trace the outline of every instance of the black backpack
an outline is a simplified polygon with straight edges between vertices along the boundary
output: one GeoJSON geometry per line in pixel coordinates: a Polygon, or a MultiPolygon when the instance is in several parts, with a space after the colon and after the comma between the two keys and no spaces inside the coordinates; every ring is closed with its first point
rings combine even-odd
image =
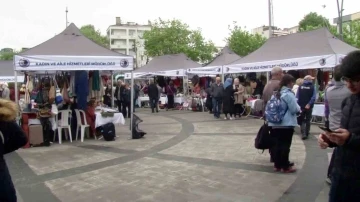
{"type": "Polygon", "coordinates": [[[258,149],[262,150],[269,149],[273,146],[273,140],[271,136],[270,135],[270,127],[264,122],[265,123],[261,126],[255,139],[255,148],[258,149]]]}
{"type": "Polygon", "coordinates": [[[114,141],[116,136],[116,134],[115,127],[113,123],[108,123],[104,125],[97,128],[96,128],[98,132],[102,135],[105,141],[114,141]]]}

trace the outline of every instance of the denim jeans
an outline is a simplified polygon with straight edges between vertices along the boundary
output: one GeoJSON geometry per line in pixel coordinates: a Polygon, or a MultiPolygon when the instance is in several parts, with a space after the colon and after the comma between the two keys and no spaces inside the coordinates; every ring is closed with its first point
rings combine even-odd
{"type": "Polygon", "coordinates": [[[302,135],[304,136],[308,136],[310,131],[312,115],[312,109],[308,109],[307,111],[306,109],[301,113],[303,113],[302,122],[300,127],[302,135]]]}
{"type": "Polygon", "coordinates": [[[213,106],[213,111],[214,117],[220,118],[218,117],[220,117],[220,113],[222,104],[222,99],[220,98],[212,98],[213,106]]]}

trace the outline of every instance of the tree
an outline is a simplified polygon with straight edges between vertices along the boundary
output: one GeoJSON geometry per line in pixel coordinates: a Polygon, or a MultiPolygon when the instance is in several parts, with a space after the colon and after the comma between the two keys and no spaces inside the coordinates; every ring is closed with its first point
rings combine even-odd
{"type": "MultiPolygon", "coordinates": [[[[354,21],[346,23],[343,26],[343,40],[348,44],[355,47],[360,48],[360,21],[354,21]]],[[[306,26],[306,27],[299,30],[301,32],[305,31],[309,31],[321,28],[322,27],[324,26],[320,25],[317,25],[319,26],[306,26]]],[[[338,30],[337,32],[337,27],[332,25],[330,25],[327,27],[332,34],[337,37],[339,37],[338,30]]]]}
{"type": "MultiPolygon", "coordinates": [[[[304,28],[299,29],[299,32],[310,31],[318,29],[324,27],[321,25],[317,25],[319,26],[307,26],[304,28]]],[[[330,26],[326,27],[334,36],[338,37],[339,34],[337,32],[337,27],[332,25],[328,25],[330,26]]]]}
{"type": "Polygon", "coordinates": [[[193,60],[199,62],[205,63],[213,58],[213,55],[217,50],[215,46],[212,41],[208,41],[203,37],[200,29],[196,30],[191,30],[188,25],[176,19],[170,20],[163,20],[160,18],[150,23],[152,27],[150,31],[145,31],[143,35],[144,43],[144,48],[145,48],[147,57],[153,57],[170,54],[174,54],[183,53],[193,60]]]}
{"type": "Polygon", "coordinates": [[[11,52],[4,52],[0,53],[0,60],[13,60],[14,55],[15,55],[18,53],[15,51],[11,52]]]}
{"type": "Polygon", "coordinates": [[[232,27],[229,24],[229,28],[230,34],[228,38],[226,38],[226,41],[230,49],[240,56],[245,56],[261,47],[265,42],[266,38],[258,34],[252,34],[245,30],[239,26],[238,26],[235,21],[232,27]]]}
{"type": "Polygon", "coordinates": [[[355,47],[360,48],[360,21],[351,21],[353,22],[345,23],[343,26],[343,38],[345,42],[355,47]]]}
{"type": "Polygon", "coordinates": [[[330,25],[329,20],[326,18],[320,15],[319,15],[315,12],[310,12],[309,14],[305,15],[303,19],[299,22],[299,29],[305,30],[308,27],[329,27],[330,25]]]}
{"type": "Polygon", "coordinates": [[[96,28],[92,25],[85,25],[80,28],[81,33],[88,38],[99,45],[103,46],[104,47],[109,48],[109,40],[107,36],[104,36],[102,35],[100,30],[94,29],[96,28]]]}

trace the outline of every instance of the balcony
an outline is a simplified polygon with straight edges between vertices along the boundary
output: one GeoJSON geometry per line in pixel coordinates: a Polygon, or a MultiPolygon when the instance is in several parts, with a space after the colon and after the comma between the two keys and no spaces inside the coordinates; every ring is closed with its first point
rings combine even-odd
{"type": "Polygon", "coordinates": [[[113,49],[127,49],[128,48],[126,44],[111,44],[110,48],[113,49]]]}

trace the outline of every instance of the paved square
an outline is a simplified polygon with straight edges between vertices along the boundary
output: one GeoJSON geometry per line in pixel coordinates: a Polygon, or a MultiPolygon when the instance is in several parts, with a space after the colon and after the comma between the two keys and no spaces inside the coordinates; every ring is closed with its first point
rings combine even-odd
{"type": "MultiPolygon", "coordinates": [[[[86,139],[83,143],[76,141],[72,143],[66,142],[61,145],[54,143],[50,148],[43,147],[20,150],[6,157],[21,202],[51,202],[55,201],[74,202],[88,201],[99,202],[246,202],[279,202],[283,201],[300,202],[326,202],[328,189],[324,183],[328,160],[328,151],[320,150],[316,145],[316,139],[314,135],[308,140],[302,141],[298,135],[294,135],[291,151],[291,160],[295,162],[298,172],[294,174],[287,174],[275,173],[269,159],[268,151],[262,152],[254,148],[254,139],[263,120],[244,118],[232,121],[216,120],[208,113],[185,111],[163,111],[153,114],[141,109],[137,114],[145,121],[139,125],[141,129],[148,133],[144,139],[134,140],[130,139],[129,125],[116,127],[118,137],[116,141],[108,142],[101,140],[86,139]]],[[[315,136],[318,132],[315,125],[312,130],[315,136]]]]}

